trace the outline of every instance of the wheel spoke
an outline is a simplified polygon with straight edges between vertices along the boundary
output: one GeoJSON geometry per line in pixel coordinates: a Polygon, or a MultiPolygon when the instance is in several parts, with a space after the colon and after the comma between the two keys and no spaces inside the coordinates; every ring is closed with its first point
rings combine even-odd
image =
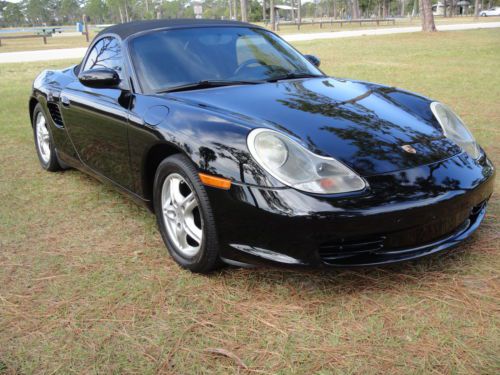
{"type": "Polygon", "coordinates": [[[199,228],[195,225],[194,218],[192,217],[188,217],[184,222],[184,229],[187,234],[200,245],[201,244],[202,232],[201,228],[199,228]]]}
{"type": "Polygon", "coordinates": [[[175,206],[179,205],[182,202],[183,198],[180,192],[180,185],[181,181],[180,180],[176,178],[172,178],[170,181],[170,188],[169,186],[171,203],[175,206]]]}
{"type": "Polygon", "coordinates": [[[175,231],[176,232],[175,234],[177,238],[179,244],[181,248],[185,248],[188,246],[186,234],[187,236],[187,234],[183,225],[177,225],[175,231]]]}
{"type": "Polygon", "coordinates": [[[190,193],[189,195],[185,197],[182,203],[183,208],[185,213],[186,214],[190,213],[196,206],[197,208],[197,202],[195,197],[193,193],[190,193]]]}

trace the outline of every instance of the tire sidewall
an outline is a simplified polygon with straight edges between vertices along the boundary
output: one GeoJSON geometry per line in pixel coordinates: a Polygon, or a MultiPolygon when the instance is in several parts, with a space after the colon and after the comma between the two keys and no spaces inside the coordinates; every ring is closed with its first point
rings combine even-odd
{"type": "Polygon", "coordinates": [[[204,272],[204,268],[209,264],[215,263],[213,257],[214,250],[217,249],[217,243],[212,212],[205,189],[201,183],[195,168],[187,157],[183,155],[174,155],[164,160],[158,167],[154,182],[153,197],[153,203],[159,229],[168,251],[175,261],[184,267],[196,272],[204,272]],[[182,176],[191,189],[196,195],[199,209],[203,222],[203,236],[199,251],[194,256],[189,257],[176,250],[176,246],[171,240],[167,232],[167,228],[163,214],[161,198],[163,184],[166,178],[172,173],[176,173],[182,176]]]}

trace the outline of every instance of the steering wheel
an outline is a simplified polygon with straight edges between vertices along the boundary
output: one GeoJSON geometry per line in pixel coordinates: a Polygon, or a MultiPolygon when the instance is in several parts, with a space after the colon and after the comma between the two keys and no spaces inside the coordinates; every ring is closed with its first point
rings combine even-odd
{"type": "Polygon", "coordinates": [[[240,65],[238,67],[234,72],[233,75],[237,76],[241,71],[247,68],[252,65],[256,64],[264,66],[268,65],[266,63],[258,59],[254,58],[251,59],[247,60],[240,65]]]}

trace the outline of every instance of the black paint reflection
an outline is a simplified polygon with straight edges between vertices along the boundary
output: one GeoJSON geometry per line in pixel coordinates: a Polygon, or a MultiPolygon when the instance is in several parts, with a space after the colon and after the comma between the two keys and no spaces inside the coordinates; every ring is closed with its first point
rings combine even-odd
{"type": "MultiPolygon", "coordinates": [[[[326,116],[334,120],[335,125],[327,126],[320,126],[319,130],[329,132],[349,143],[356,150],[349,158],[355,158],[358,165],[362,165],[364,170],[375,170],[375,162],[386,162],[392,165],[396,165],[401,169],[410,168],[415,165],[422,165],[451,156],[459,152],[456,146],[436,133],[437,138],[430,138],[427,132],[423,132],[417,128],[401,124],[396,124],[385,119],[381,115],[384,111],[377,110],[361,102],[371,96],[376,96],[376,101],[385,101],[396,107],[407,110],[395,100],[391,99],[386,94],[397,90],[387,89],[380,91],[371,89],[351,99],[343,101],[333,101],[330,96],[309,89],[305,86],[303,81],[293,83],[294,90],[288,93],[288,98],[277,100],[291,109],[326,116]],[[401,144],[413,144],[418,153],[410,156],[401,149],[401,144]]],[[[318,152],[318,148],[310,135],[306,142],[311,150],[318,152]]],[[[325,86],[333,86],[327,81],[322,81],[325,86]]]]}

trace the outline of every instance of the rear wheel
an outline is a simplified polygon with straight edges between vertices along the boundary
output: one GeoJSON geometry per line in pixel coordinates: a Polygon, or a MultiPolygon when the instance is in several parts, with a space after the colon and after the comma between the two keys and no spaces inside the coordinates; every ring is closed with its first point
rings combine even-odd
{"type": "Polygon", "coordinates": [[[42,168],[48,171],[57,171],[61,169],[61,167],[58,161],[54,145],[48,126],[47,120],[39,103],[37,104],[33,113],[33,125],[34,139],[38,157],[42,168]]]}
{"type": "Polygon", "coordinates": [[[154,207],[160,232],[170,254],[179,265],[194,272],[207,273],[217,268],[220,264],[215,224],[205,187],[201,183],[196,168],[188,158],[183,155],[177,154],[164,160],[159,166],[156,173],[154,185],[154,207]]]}

